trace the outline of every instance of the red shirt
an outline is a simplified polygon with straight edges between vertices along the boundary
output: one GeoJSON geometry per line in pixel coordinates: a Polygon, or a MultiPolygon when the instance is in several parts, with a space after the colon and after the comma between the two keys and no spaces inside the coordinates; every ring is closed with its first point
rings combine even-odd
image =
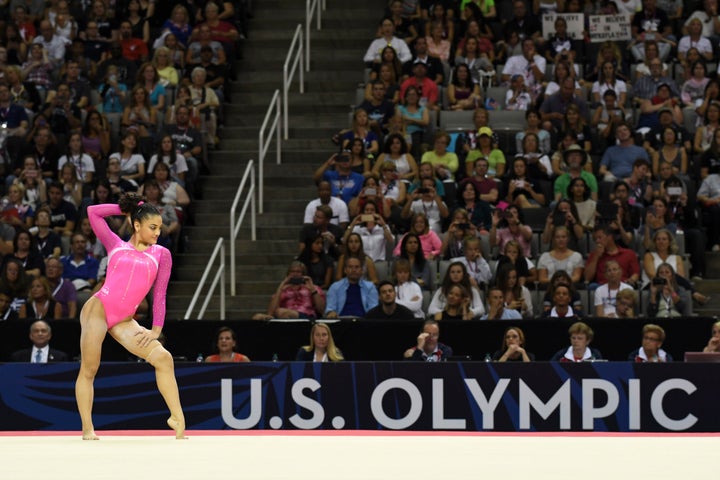
{"type": "MultiPolygon", "coordinates": [[[[606,252],[598,259],[595,277],[595,281],[600,284],[604,284],[608,282],[605,276],[605,265],[609,260],[613,260],[617,261],[623,271],[621,279],[622,282],[627,282],[630,277],[634,275],[640,276],[640,270],[638,258],[635,251],[628,249],[617,247],[618,251],[613,255],[606,252]]],[[[588,257],[588,263],[593,262],[597,254],[594,250],[588,257]]]]}
{"type": "Polygon", "coordinates": [[[129,60],[134,61],[140,61],[143,57],[147,57],[149,53],[148,48],[144,41],[140,39],[136,38],[132,38],[125,40],[119,40],[122,48],[123,56],[129,60]]]}
{"type": "Polygon", "coordinates": [[[405,95],[405,92],[409,86],[414,86],[419,89],[421,98],[426,98],[429,103],[437,104],[439,94],[437,86],[435,82],[426,77],[423,79],[421,84],[418,84],[416,77],[413,76],[404,81],[401,86],[400,94],[400,98],[403,99],[405,95]]]}

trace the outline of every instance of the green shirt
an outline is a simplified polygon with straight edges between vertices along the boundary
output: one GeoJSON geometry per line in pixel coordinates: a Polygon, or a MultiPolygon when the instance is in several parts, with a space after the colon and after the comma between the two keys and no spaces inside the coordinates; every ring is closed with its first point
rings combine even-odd
{"type": "MultiPolygon", "coordinates": [[[[492,176],[496,176],[497,165],[506,163],[505,157],[502,151],[498,149],[493,149],[487,158],[489,166],[488,167],[488,175],[492,176]]],[[[479,149],[474,149],[469,152],[466,158],[466,164],[469,163],[473,164],[477,160],[484,157],[484,155],[479,149]]]]}
{"type": "MultiPolygon", "coordinates": [[[[561,197],[570,197],[567,193],[567,189],[571,182],[572,178],[569,173],[564,173],[557,178],[554,183],[554,194],[560,193],[561,197]]],[[[579,178],[583,178],[592,192],[597,193],[598,191],[598,187],[596,177],[592,173],[582,170],[579,178]]]]}

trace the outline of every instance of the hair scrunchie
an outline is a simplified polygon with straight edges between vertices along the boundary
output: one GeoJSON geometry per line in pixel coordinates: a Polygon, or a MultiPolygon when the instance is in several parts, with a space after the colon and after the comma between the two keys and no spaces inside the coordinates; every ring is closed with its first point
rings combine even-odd
{"type": "Polygon", "coordinates": [[[142,206],[145,202],[141,200],[140,200],[137,205],[138,207],[142,206]]]}

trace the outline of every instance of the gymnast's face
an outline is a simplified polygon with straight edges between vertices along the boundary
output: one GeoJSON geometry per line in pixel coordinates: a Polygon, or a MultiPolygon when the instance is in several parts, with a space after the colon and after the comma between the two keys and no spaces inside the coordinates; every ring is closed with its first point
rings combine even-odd
{"type": "Polygon", "coordinates": [[[134,224],[135,234],[140,241],[141,242],[150,245],[157,243],[157,240],[161,233],[162,219],[160,215],[152,215],[145,218],[141,221],[135,221],[134,224]]]}

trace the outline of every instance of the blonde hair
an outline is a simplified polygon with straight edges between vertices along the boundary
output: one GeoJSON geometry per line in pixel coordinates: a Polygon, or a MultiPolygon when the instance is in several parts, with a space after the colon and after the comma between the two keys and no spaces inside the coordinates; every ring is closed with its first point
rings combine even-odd
{"type": "Polygon", "coordinates": [[[318,322],[313,325],[310,332],[310,341],[308,345],[302,347],[305,351],[310,352],[315,349],[313,334],[318,327],[326,330],[328,334],[327,356],[329,360],[335,362],[344,360],[342,353],[336,346],[329,326],[324,323],[318,322]]]}

